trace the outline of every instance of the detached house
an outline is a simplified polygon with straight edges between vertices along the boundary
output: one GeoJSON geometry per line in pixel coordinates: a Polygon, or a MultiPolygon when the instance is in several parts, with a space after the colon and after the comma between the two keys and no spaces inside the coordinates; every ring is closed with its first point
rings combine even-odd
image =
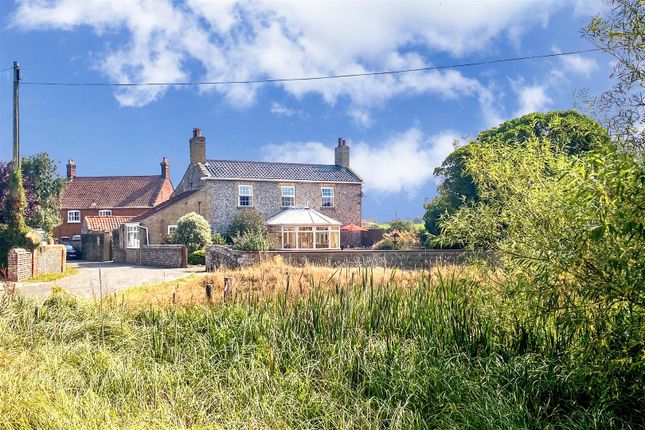
{"type": "Polygon", "coordinates": [[[54,235],[59,241],[80,239],[81,230],[86,217],[134,217],[142,214],[170,198],[174,190],[170,177],[170,166],[165,156],[161,163],[161,170],[160,175],[141,176],[120,176],[88,177],[76,176],[76,166],[73,160],[69,160],[67,167],[67,176],[69,182],[62,193],[60,215],[63,223],[54,230],[54,235]]]}
{"type": "Polygon", "coordinates": [[[361,223],[362,181],[350,167],[350,149],[343,138],[338,139],[334,162],[329,164],[314,164],[271,162],[216,160],[206,158],[206,140],[199,129],[193,129],[193,137],[189,140],[190,164],[170,199],[151,210],[131,220],[131,231],[135,234],[137,223],[146,229],[150,244],[160,243],[166,235],[172,234],[180,217],[190,212],[196,212],[204,216],[210,223],[214,231],[225,232],[236,215],[244,210],[258,210],[267,220],[267,225],[277,237],[277,246],[284,249],[336,249],[340,247],[340,226],[361,223]]]}

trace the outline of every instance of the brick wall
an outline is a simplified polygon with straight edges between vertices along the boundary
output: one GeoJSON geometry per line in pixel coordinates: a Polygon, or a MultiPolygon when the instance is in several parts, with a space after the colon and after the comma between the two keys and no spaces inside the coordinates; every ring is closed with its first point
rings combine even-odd
{"type": "Polygon", "coordinates": [[[404,269],[421,269],[433,264],[460,264],[472,255],[461,250],[412,250],[406,251],[384,250],[300,251],[272,251],[260,253],[246,253],[234,251],[227,247],[217,246],[209,246],[206,251],[206,268],[210,271],[222,266],[229,267],[238,267],[256,264],[263,258],[272,259],[275,255],[280,255],[286,263],[297,266],[307,264],[336,267],[341,266],[365,266],[396,267],[404,269]]]}
{"type": "Polygon", "coordinates": [[[36,248],[33,252],[20,248],[14,248],[9,251],[8,258],[8,280],[12,282],[19,282],[40,274],[51,273],[61,273],[65,271],[66,265],[66,253],[64,245],[49,245],[36,248]]]}
{"type": "Polygon", "coordinates": [[[81,233],[82,222],[86,216],[99,216],[99,209],[108,209],[112,210],[112,216],[130,216],[132,217],[140,215],[151,209],[149,208],[101,208],[91,209],[65,208],[60,210],[60,215],[63,222],[60,226],[56,227],[53,232],[53,236],[58,240],[62,237],[69,237],[70,239],[75,235],[80,235],[81,233]],[[80,210],[81,214],[81,222],[77,223],[67,223],[67,210],[80,210]]]}

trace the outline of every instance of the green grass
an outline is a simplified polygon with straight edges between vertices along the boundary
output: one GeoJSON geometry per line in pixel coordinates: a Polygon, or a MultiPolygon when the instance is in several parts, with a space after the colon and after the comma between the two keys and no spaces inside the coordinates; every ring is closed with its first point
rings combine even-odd
{"type": "Polygon", "coordinates": [[[65,277],[74,275],[78,273],[78,268],[66,264],[66,268],[64,272],[56,273],[47,273],[41,274],[35,277],[33,277],[25,281],[26,282],[34,283],[39,282],[48,282],[57,280],[61,279],[65,277]]]}
{"type": "Polygon", "coordinates": [[[367,269],[354,284],[339,284],[336,290],[325,292],[316,289],[288,299],[284,293],[265,298],[246,291],[218,307],[128,307],[117,296],[99,303],[80,302],[59,291],[42,305],[20,297],[5,296],[0,302],[0,429],[272,428],[517,429],[639,428],[643,423],[641,393],[624,393],[620,403],[609,387],[612,375],[600,375],[606,386],[594,384],[588,376],[597,371],[575,357],[581,339],[562,336],[546,325],[523,320],[521,303],[506,302],[502,294],[457,276],[435,277],[420,274],[417,286],[408,289],[398,288],[394,281],[375,284],[367,269]]]}

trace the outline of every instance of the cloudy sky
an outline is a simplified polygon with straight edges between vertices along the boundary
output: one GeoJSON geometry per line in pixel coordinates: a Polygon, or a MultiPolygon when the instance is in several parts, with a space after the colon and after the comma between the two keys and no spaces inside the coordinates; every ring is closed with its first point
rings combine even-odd
{"type": "MultiPolygon", "coordinates": [[[[333,163],[333,147],[338,137],[344,137],[351,148],[351,165],[365,181],[364,216],[384,220],[422,215],[424,200],[435,195],[436,183],[431,171],[452,151],[455,139],[464,140],[507,119],[531,112],[573,108],[575,90],[586,88],[596,94],[609,87],[610,57],[597,53],[475,67],[333,80],[244,85],[125,87],[35,86],[27,82],[133,82],[238,81],[345,74],[447,65],[592,48],[580,35],[580,28],[603,7],[599,0],[385,2],[223,2],[208,0],[3,0],[0,4],[0,70],[19,60],[23,71],[21,94],[22,145],[24,154],[46,151],[60,164],[61,173],[68,158],[76,160],[78,175],[156,175],[162,155],[169,156],[173,180],[177,184],[188,163],[188,141],[193,127],[200,127],[207,138],[207,155],[214,159],[273,160],[333,163]]],[[[0,159],[10,159],[11,125],[11,71],[0,72],[0,159]]]]}

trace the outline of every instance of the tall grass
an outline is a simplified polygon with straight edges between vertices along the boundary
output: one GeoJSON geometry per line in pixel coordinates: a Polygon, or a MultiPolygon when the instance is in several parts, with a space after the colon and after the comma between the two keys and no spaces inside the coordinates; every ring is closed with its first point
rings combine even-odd
{"type": "MultiPolygon", "coordinates": [[[[272,296],[241,290],[219,306],[131,306],[116,296],[99,305],[78,301],[59,292],[41,305],[19,297],[5,296],[0,304],[0,429],[145,428],[439,428],[443,429],[588,428],[637,428],[643,424],[642,410],[624,411],[584,383],[588,370],[573,354],[581,340],[574,337],[563,339],[551,326],[527,320],[521,303],[512,303],[495,290],[456,273],[417,273],[416,282],[402,289],[396,274],[376,280],[372,270],[365,269],[324,290],[313,284],[300,294],[291,294],[284,283],[272,296]]],[[[633,393],[631,399],[636,406],[643,394],[633,393]]]]}

